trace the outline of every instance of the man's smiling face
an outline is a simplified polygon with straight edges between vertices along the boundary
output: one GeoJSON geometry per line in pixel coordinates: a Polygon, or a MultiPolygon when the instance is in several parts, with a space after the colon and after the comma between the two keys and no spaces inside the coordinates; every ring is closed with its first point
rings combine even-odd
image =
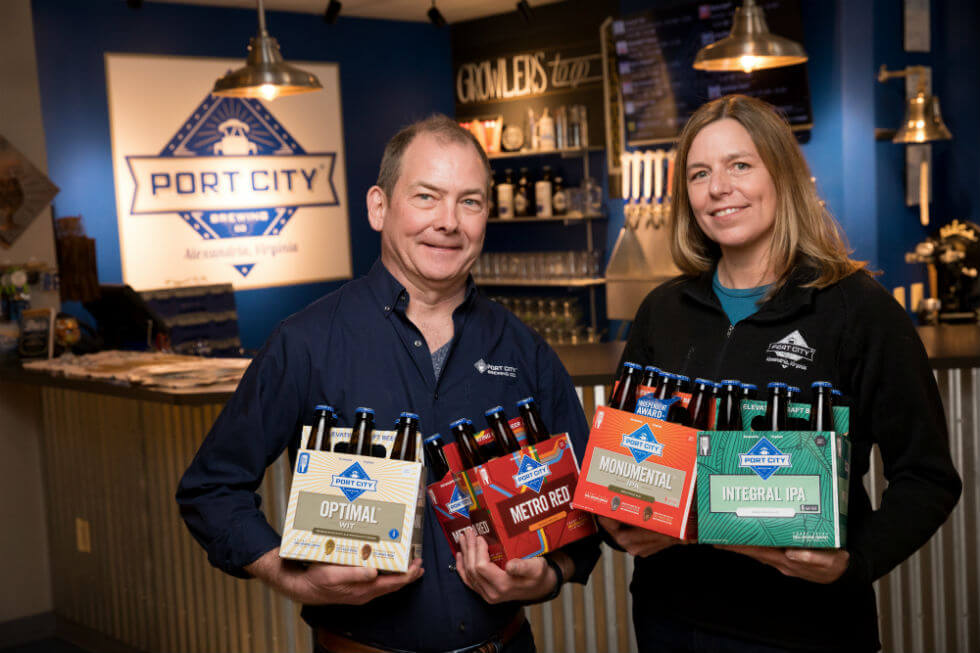
{"type": "Polygon", "coordinates": [[[396,277],[403,276],[418,288],[432,288],[463,283],[482,248],[488,212],[486,169],[480,156],[471,145],[448,141],[430,133],[422,133],[413,140],[402,155],[399,176],[390,197],[371,217],[372,226],[381,232],[383,260],[396,277]]]}

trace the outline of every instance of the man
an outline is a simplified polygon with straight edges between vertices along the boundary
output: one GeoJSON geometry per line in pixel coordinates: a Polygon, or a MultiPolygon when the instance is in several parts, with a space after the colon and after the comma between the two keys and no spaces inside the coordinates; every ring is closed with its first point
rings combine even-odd
{"type": "Polygon", "coordinates": [[[585,581],[599,554],[596,540],[585,540],[542,558],[511,561],[504,571],[489,561],[484,540],[468,534],[458,561],[454,559],[430,505],[425,518],[424,560],[415,560],[406,574],[382,575],[371,569],[319,564],[304,567],[278,557],[280,537],[264,519],[255,493],[265,470],[287,447],[296,448],[301,424],[312,422],[312,406],[326,402],[337,408],[340,426],[351,424],[356,406],[374,407],[378,424],[391,424],[401,411],[418,412],[423,433],[444,432],[456,417],[478,418],[492,405],[514,406],[523,397],[534,395],[552,432],[569,431],[580,456],[587,436],[587,424],[570,379],[552,350],[510,313],[481,295],[468,274],[481,249],[487,220],[490,173],[488,159],[473,137],[446,116],[435,116],[401,130],[386,146],[377,183],[366,195],[370,225],[381,234],[381,257],[366,277],[351,282],[282,322],[256,357],[182,479],[177,495],[182,515],[214,565],[238,577],[256,576],[283,594],[305,604],[303,618],[314,627],[318,651],[534,651],[534,643],[520,606],[556,595],[563,580],[585,581]]]}

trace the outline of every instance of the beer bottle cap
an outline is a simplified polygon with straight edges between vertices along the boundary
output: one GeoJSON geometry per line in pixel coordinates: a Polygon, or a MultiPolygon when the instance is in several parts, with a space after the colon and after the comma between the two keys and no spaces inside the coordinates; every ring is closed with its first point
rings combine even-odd
{"type": "Polygon", "coordinates": [[[688,382],[690,381],[690,377],[685,375],[676,375],[675,373],[674,378],[675,378],[683,382],[688,382]]]}
{"type": "Polygon", "coordinates": [[[626,367],[632,368],[638,370],[642,370],[643,368],[641,365],[631,362],[628,361],[623,363],[623,366],[626,367]]]}
{"type": "Polygon", "coordinates": [[[784,388],[784,389],[788,387],[786,383],[780,382],[771,382],[767,384],[767,388],[784,388]]]}
{"type": "Polygon", "coordinates": [[[795,386],[788,386],[788,391],[795,393],[800,393],[800,388],[795,386]]]}
{"type": "Polygon", "coordinates": [[[469,423],[473,423],[467,418],[460,418],[450,423],[450,428],[454,428],[462,424],[469,423]]]}
{"type": "Polygon", "coordinates": [[[820,387],[827,388],[831,388],[833,387],[831,382],[823,381],[816,381],[811,384],[811,388],[816,388],[820,387]]]}
{"type": "Polygon", "coordinates": [[[646,371],[653,371],[658,373],[660,372],[659,368],[658,368],[654,366],[647,366],[643,369],[646,371]]]}
{"type": "Polygon", "coordinates": [[[716,387],[719,385],[712,381],[704,378],[695,378],[695,385],[706,385],[710,387],[716,387]]]}
{"type": "Polygon", "coordinates": [[[497,406],[492,408],[485,411],[485,416],[488,417],[496,413],[501,412],[504,410],[502,406],[497,406]]]}
{"type": "Polygon", "coordinates": [[[532,403],[534,403],[534,398],[532,397],[528,397],[518,401],[516,405],[519,407],[532,403]]]}
{"type": "Polygon", "coordinates": [[[399,417],[410,418],[417,420],[419,419],[419,415],[411,412],[401,412],[399,417]]]}
{"type": "Polygon", "coordinates": [[[315,410],[318,411],[323,410],[328,411],[332,413],[334,412],[334,408],[332,406],[324,404],[320,404],[315,406],[315,410]]]}
{"type": "Polygon", "coordinates": [[[442,440],[441,436],[438,432],[424,439],[423,442],[426,444],[434,442],[437,440],[440,441],[442,440]]]}
{"type": "Polygon", "coordinates": [[[740,381],[731,379],[726,379],[719,382],[719,386],[734,386],[738,387],[742,385],[740,381]]]}
{"type": "Polygon", "coordinates": [[[748,383],[742,383],[740,384],[743,389],[752,390],[756,390],[757,388],[758,387],[754,384],[748,383]]]}
{"type": "Polygon", "coordinates": [[[832,395],[837,396],[842,396],[842,392],[836,389],[832,389],[832,395]]]}
{"type": "Polygon", "coordinates": [[[366,407],[358,407],[355,412],[358,413],[367,413],[372,415],[376,414],[375,413],[374,409],[366,407]]]}

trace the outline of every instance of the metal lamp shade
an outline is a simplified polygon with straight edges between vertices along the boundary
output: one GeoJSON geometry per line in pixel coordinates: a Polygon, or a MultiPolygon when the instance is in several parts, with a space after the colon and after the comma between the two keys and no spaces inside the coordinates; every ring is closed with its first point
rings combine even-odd
{"type": "Polygon", "coordinates": [[[266,34],[261,33],[250,40],[249,53],[245,66],[228,73],[216,81],[212,93],[216,95],[230,97],[255,97],[270,100],[276,97],[320,90],[322,85],[316,76],[286,63],[283,59],[277,39],[266,34]]]}
{"type": "Polygon", "coordinates": [[[729,36],[702,48],[697,54],[693,65],[694,69],[717,72],[742,70],[748,72],[755,70],[793,65],[806,62],[808,58],[800,43],[770,33],[765,18],[763,10],[755,4],[754,0],[746,0],[743,6],[735,9],[732,29],[729,36]]]}
{"type": "Polygon", "coordinates": [[[892,142],[897,144],[920,143],[951,139],[952,135],[942,120],[938,98],[928,95],[920,91],[917,95],[909,99],[905,118],[901,127],[893,138],[892,142]]]}

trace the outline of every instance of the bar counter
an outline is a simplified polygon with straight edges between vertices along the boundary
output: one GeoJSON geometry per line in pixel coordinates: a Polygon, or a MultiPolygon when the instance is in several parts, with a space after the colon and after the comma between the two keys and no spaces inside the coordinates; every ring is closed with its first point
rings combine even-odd
{"type": "MultiPolygon", "coordinates": [[[[298,618],[298,607],[256,583],[231,578],[208,566],[204,552],[180,522],[173,496],[177,481],[233,390],[229,385],[196,390],[169,391],[66,378],[11,367],[0,368],[0,397],[19,395],[3,391],[10,382],[40,394],[41,448],[55,614],[61,619],[99,633],[134,651],[310,651],[309,631],[298,618]]],[[[980,485],[976,481],[980,460],[980,326],[945,325],[918,329],[936,373],[949,423],[954,462],[964,478],[964,496],[948,523],[921,551],[877,584],[882,641],[887,651],[980,650],[976,587],[980,572],[970,561],[980,558],[980,485]]],[[[568,587],[551,603],[527,608],[540,651],[635,651],[631,623],[616,615],[630,615],[628,588],[633,560],[607,548],[587,587],[568,587]]],[[[578,389],[587,415],[603,402],[624,346],[624,342],[555,347],[578,389]]],[[[271,467],[260,490],[264,509],[273,526],[281,525],[291,471],[285,455],[271,467]]],[[[877,455],[866,482],[874,501],[886,487],[877,455]]]]}

